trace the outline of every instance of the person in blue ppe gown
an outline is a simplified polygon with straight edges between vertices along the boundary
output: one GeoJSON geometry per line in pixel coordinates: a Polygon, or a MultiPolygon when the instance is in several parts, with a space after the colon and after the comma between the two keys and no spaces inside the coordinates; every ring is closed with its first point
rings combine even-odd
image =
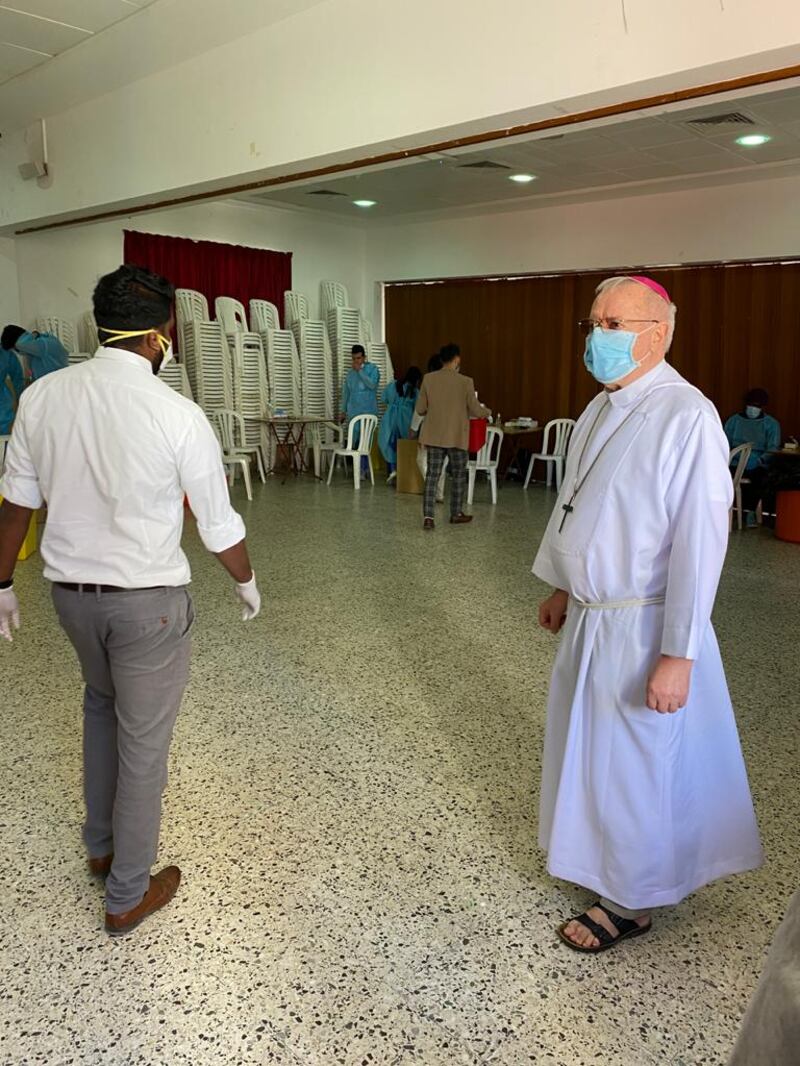
{"type": "Polygon", "coordinates": [[[4,351],[11,352],[15,351],[20,355],[26,357],[31,380],[35,381],[48,374],[68,366],[68,353],[57,337],[50,333],[30,332],[17,325],[6,325],[0,338],[0,345],[4,351]]]}
{"type": "Polygon", "coordinates": [[[20,395],[24,386],[24,377],[22,367],[18,358],[14,351],[6,351],[0,347],[0,436],[10,434],[20,395]]]}
{"type": "Polygon", "coordinates": [[[411,425],[422,376],[418,367],[412,366],[401,381],[392,382],[385,389],[382,395],[382,401],[386,408],[379,427],[379,446],[386,461],[389,472],[388,482],[392,482],[396,478],[397,456],[397,442],[410,436],[411,425]]]}
{"type": "MultiPolygon", "coordinates": [[[[352,368],[346,375],[342,396],[343,418],[348,424],[356,416],[366,414],[378,415],[378,389],[380,378],[380,369],[367,361],[364,347],[358,344],[352,346],[352,368]]],[[[361,470],[364,477],[368,474],[369,466],[366,456],[362,456],[361,470]]],[[[358,435],[354,439],[354,444],[358,445],[358,435]]]]}
{"type": "Polygon", "coordinates": [[[731,449],[748,442],[753,446],[745,474],[746,481],[742,485],[743,508],[747,511],[746,525],[753,526],[757,524],[755,511],[764,494],[764,483],[768,474],[771,453],[781,446],[781,428],[779,422],[764,411],[770,401],[765,389],[755,388],[746,393],[743,411],[733,415],[725,422],[724,429],[731,449]]]}

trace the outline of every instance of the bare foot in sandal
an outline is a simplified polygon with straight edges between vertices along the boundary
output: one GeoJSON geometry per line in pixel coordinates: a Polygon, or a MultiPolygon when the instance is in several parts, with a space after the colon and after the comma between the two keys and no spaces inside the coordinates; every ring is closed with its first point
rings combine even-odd
{"type": "Polygon", "coordinates": [[[599,952],[607,949],[622,940],[648,932],[651,925],[651,917],[647,915],[634,919],[624,919],[596,904],[581,915],[565,923],[558,931],[560,937],[572,947],[587,952],[599,952]]]}

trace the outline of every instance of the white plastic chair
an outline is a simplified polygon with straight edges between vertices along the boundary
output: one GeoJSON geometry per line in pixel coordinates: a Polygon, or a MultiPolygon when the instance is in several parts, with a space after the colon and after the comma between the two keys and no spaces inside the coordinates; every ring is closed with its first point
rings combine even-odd
{"type": "Polygon", "coordinates": [[[245,308],[240,302],[231,297],[222,296],[215,298],[215,318],[221,324],[223,333],[228,334],[239,331],[249,333],[245,308]]]}
{"type": "Polygon", "coordinates": [[[97,325],[92,311],[86,311],[80,318],[78,322],[78,338],[81,351],[86,352],[95,353],[100,346],[97,325]]]}
{"type": "Polygon", "coordinates": [[[237,466],[242,468],[248,500],[252,501],[252,487],[249,468],[251,456],[255,453],[262,482],[266,480],[259,449],[255,447],[248,447],[245,443],[245,426],[243,417],[235,411],[221,408],[210,412],[211,422],[222,447],[224,465],[229,468],[229,485],[233,487],[237,466]]]}
{"type": "Polygon", "coordinates": [[[741,486],[752,450],[752,444],[748,442],[733,448],[730,453],[729,466],[736,464],[733,473],[734,503],[729,512],[729,532],[733,527],[733,518],[736,514],[738,531],[743,529],[742,491],[741,486]]]}
{"type": "Polygon", "coordinates": [[[72,322],[58,317],[44,317],[37,320],[37,330],[41,333],[49,333],[57,337],[68,353],[74,353],[76,349],[75,327],[72,322]]]}
{"type": "Polygon", "coordinates": [[[504,434],[499,428],[489,426],[487,430],[487,434],[485,444],[478,453],[474,461],[469,461],[467,466],[468,476],[468,504],[472,505],[477,472],[486,472],[491,488],[492,501],[493,505],[497,505],[497,473],[504,434]]]}
{"type": "Polygon", "coordinates": [[[11,439],[10,435],[0,435],[0,476],[2,476],[4,470],[6,451],[8,443],[11,439]]]}
{"type": "Polygon", "coordinates": [[[297,322],[304,321],[309,318],[309,309],[307,296],[297,291],[287,290],[284,295],[284,320],[285,328],[289,329],[297,322]]]}
{"type": "Polygon", "coordinates": [[[280,325],[278,311],[276,306],[268,301],[260,299],[250,299],[250,320],[252,332],[261,333],[271,330],[280,330],[280,325]]]}
{"type": "Polygon", "coordinates": [[[541,452],[532,454],[530,460],[523,488],[528,489],[532,477],[535,461],[544,461],[547,465],[547,487],[551,487],[552,481],[553,469],[555,469],[556,490],[560,490],[564,469],[564,465],[571,435],[575,425],[575,420],[567,418],[562,418],[549,421],[545,426],[541,452]],[[550,441],[551,431],[554,437],[552,451],[550,447],[550,441]]]}
{"type": "Polygon", "coordinates": [[[330,485],[337,458],[342,458],[346,466],[346,459],[351,457],[353,464],[353,472],[354,486],[356,490],[360,490],[360,461],[362,457],[367,457],[371,483],[374,487],[375,482],[371,456],[374,437],[378,426],[378,419],[376,415],[367,414],[354,417],[350,422],[348,428],[346,448],[338,447],[333,450],[331,458],[327,484],[330,485]],[[358,433],[358,445],[355,445],[355,438],[358,433]]]}

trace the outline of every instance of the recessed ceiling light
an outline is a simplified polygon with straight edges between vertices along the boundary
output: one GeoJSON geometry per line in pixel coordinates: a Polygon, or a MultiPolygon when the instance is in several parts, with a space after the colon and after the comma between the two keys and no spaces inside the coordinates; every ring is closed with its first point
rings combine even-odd
{"type": "Polygon", "coordinates": [[[762,134],[748,134],[737,138],[736,143],[742,146],[751,147],[760,146],[770,141],[772,137],[762,134]]]}
{"type": "Polygon", "coordinates": [[[377,202],[373,200],[364,199],[353,200],[353,204],[361,208],[369,208],[375,206],[377,202]]]}
{"type": "Polygon", "coordinates": [[[508,176],[510,180],[520,184],[525,184],[537,180],[535,175],[521,173],[508,176]]]}

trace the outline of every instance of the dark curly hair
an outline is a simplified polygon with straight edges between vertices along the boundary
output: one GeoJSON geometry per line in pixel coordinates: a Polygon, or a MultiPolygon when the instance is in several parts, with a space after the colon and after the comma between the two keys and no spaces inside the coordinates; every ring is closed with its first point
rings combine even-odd
{"type": "Polygon", "coordinates": [[[13,350],[20,337],[26,332],[24,328],[13,324],[9,324],[4,328],[0,337],[0,347],[7,351],[13,350]]]}
{"type": "Polygon", "coordinates": [[[99,280],[93,294],[93,307],[102,345],[104,331],[150,329],[164,324],[170,319],[174,297],[174,287],[167,279],[137,265],[125,264],[99,280]]]}

